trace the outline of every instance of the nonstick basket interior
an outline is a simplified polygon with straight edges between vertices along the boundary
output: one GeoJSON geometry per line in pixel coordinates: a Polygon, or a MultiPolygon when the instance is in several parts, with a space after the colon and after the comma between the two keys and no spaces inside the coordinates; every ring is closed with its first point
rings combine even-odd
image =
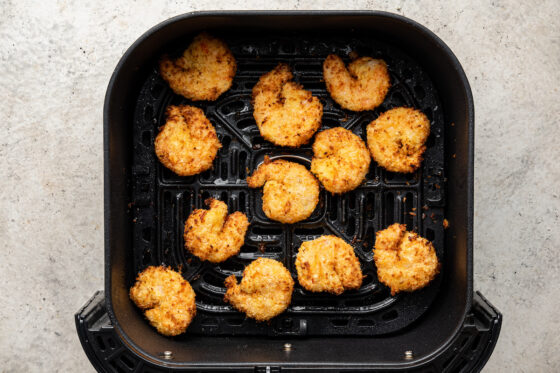
{"type": "MultiPolygon", "coordinates": [[[[133,263],[127,282],[132,286],[135,274],[148,266],[164,264],[180,270],[196,291],[197,315],[187,332],[192,335],[257,335],[280,336],[317,335],[377,335],[400,330],[419,318],[430,306],[440,286],[442,274],[423,290],[391,296],[389,289],[378,282],[372,251],[376,232],[395,222],[403,223],[433,242],[440,262],[444,263],[443,210],[445,206],[444,145],[444,126],[443,111],[434,85],[422,67],[398,48],[366,36],[354,35],[347,36],[308,34],[214,34],[227,42],[239,64],[232,88],[214,102],[191,102],[173,93],[157,72],[157,55],[136,100],[133,129],[132,201],[129,206],[133,221],[133,263]],[[295,149],[277,147],[261,138],[252,115],[251,91],[261,75],[271,70],[279,61],[291,65],[295,80],[320,99],[324,107],[322,130],[338,126],[346,127],[366,141],[366,126],[382,112],[399,105],[421,109],[431,121],[431,131],[422,167],[415,173],[406,175],[387,172],[372,162],[366,182],[354,191],[341,195],[333,195],[322,189],[319,204],[310,218],[296,224],[284,225],[266,218],[261,207],[262,189],[249,189],[245,180],[267,156],[291,160],[309,166],[312,155],[311,144],[295,149]],[[202,108],[215,127],[222,145],[212,169],[194,177],[179,177],[161,165],[155,155],[153,143],[159,127],[165,123],[165,108],[172,104],[189,104],[202,108]],[[240,277],[245,266],[258,257],[268,257],[282,261],[292,274],[296,283],[291,305],[286,312],[267,323],[259,323],[247,318],[222,300],[225,293],[224,279],[231,274],[240,277]],[[361,289],[337,295],[307,292],[298,283],[294,262],[301,242],[330,233],[342,237],[354,247],[365,277],[361,289]],[[328,54],[335,53],[348,60],[349,52],[385,59],[390,71],[392,86],[383,104],[373,111],[353,112],[344,110],[330,98],[322,78],[322,62],[328,54]],[[203,200],[213,197],[227,202],[230,212],[243,211],[251,222],[240,254],[220,264],[202,262],[185,250],[183,239],[184,222],[193,209],[206,207],[203,200]]],[[[167,52],[176,54],[185,49],[191,40],[187,38],[167,52]]]]}

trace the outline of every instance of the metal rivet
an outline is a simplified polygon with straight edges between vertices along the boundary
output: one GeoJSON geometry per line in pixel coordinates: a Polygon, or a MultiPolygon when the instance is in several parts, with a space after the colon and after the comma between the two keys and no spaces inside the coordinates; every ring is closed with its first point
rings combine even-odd
{"type": "Polygon", "coordinates": [[[163,354],[163,358],[169,360],[173,359],[173,353],[170,351],[164,351],[163,354]]]}
{"type": "Polygon", "coordinates": [[[410,350],[406,350],[404,354],[404,358],[407,360],[409,360],[413,359],[414,355],[413,357],[413,352],[410,350]]]}
{"type": "Polygon", "coordinates": [[[292,349],[292,344],[290,343],[285,343],[283,347],[284,347],[284,351],[291,351],[292,349]]]}

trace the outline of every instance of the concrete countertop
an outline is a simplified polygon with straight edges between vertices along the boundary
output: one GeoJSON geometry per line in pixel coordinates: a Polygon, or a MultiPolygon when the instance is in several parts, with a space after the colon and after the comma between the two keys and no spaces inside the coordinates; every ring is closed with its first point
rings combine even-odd
{"type": "Polygon", "coordinates": [[[0,1],[0,117],[4,134],[0,142],[0,238],[4,246],[0,262],[0,372],[87,372],[93,370],[79,343],[73,322],[73,314],[95,291],[103,288],[102,106],[106,86],[115,65],[127,47],[147,29],[168,17],[192,10],[229,9],[381,9],[401,14],[428,26],[448,44],[463,65],[472,86],[476,107],[475,211],[474,284],[505,316],[500,340],[485,370],[489,372],[560,372],[560,317],[560,264],[558,251],[560,247],[560,144],[560,3],[552,0],[533,5],[525,1],[448,1],[444,2],[420,1],[214,1],[181,4],[173,1],[128,2],[10,1],[0,1]]]}

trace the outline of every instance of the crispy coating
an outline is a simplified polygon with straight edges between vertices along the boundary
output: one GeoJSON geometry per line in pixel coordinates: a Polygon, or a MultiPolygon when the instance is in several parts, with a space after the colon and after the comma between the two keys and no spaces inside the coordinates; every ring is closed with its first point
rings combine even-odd
{"type": "Polygon", "coordinates": [[[166,123],[160,131],[155,140],[155,153],[164,166],[181,176],[191,176],[210,169],[218,151],[222,146],[217,136],[214,128],[201,109],[186,105],[179,106],[169,106],[166,111],[167,119],[166,123]]]}
{"type": "Polygon", "coordinates": [[[338,295],[349,289],[357,289],[361,286],[363,277],[359,261],[354,252],[353,248],[341,238],[331,235],[325,235],[311,241],[306,241],[300,246],[295,263],[298,275],[298,280],[302,287],[313,292],[329,292],[338,295]]]}
{"type": "Polygon", "coordinates": [[[420,165],[422,161],[422,156],[426,148],[425,144],[430,132],[430,123],[427,117],[421,111],[411,108],[399,107],[384,112],[367,126],[367,140],[369,149],[373,158],[379,165],[388,170],[393,172],[408,173],[414,172],[420,165]]]}
{"type": "Polygon", "coordinates": [[[271,71],[263,75],[254,87],[252,92],[254,112],[253,114],[257,125],[263,138],[279,146],[298,147],[309,142],[314,133],[320,128],[323,109],[319,99],[315,97],[308,91],[304,90],[302,86],[292,81],[293,76],[288,65],[280,63],[271,71]]]}
{"type": "Polygon", "coordinates": [[[346,67],[342,59],[336,55],[329,55],[325,60],[323,64],[323,74],[327,89],[334,100],[342,107],[349,110],[356,111],[372,110],[383,102],[390,87],[390,79],[386,64],[383,60],[375,59],[368,57],[362,57],[353,61],[346,67]]]}
{"type": "Polygon", "coordinates": [[[160,72],[164,80],[166,80],[175,93],[194,101],[206,100],[213,101],[230,88],[236,72],[236,60],[224,42],[205,33],[203,33],[195,37],[193,41],[180,57],[174,60],[165,55],[159,61],[160,72]]]}
{"type": "Polygon", "coordinates": [[[241,247],[244,243],[245,234],[249,225],[249,222],[245,214],[237,211],[227,216],[228,210],[227,206],[224,202],[210,198],[204,202],[210,206],[210,210],[197,209],[192,212],[185,222],[184,235],[185,248],[193,254],[201,259],[216,263],[222,262],[231,257],[239,253],[241,247]]]}
{"type": "Polygon", "coordinates": [[[358,187],[363,181],[368,171],[371,160],[369,153],[364,142],[356,135],[350,131],[341,127],[336,127],[320,132],[316,137],[313,147],[313,151],[314,155],[312,159],[311,170],[316,176],[327,191],[336,194],[344,193],[352,190],[358,187]]]}
{"type": "Polygon", "coordinates": [[[419,236],[415,232],[406,231],[406,225],[396,223],[383,230],[377,232],[374,253],[374,260],[377,267],[377,272],[379,281],[390,287],[392,296],[402,291],[409,292],[414,291],[424,287],[439,273],[439,263],[432,243],[426,239],[419,236]]]}
{"type": "Polygon", "coordinates": [[[225,279],[225,284],[227,291],[224,300],[229,303],[238,310],[245,313],[249,317],[261,321],[268,320],[283,312],[290,305],[294,282],[289,272],[281,262],[266,258],[258,258],[245,268],[241,282],[238,284],[236,277],[232,275],[225,279]]]}
{"type": "Polygon", "coordinates": [[[300,164],[283,160],[271,161],[265,156],[265,162],[261,164],[253,174],[253,175],[247,178],[249,188],[257,188],[264,185],[263,191],[262,206],[264,213],[271,219],[287,224],[292,224],[307,218],[312,214],[319,200],[319,183],[306,167],[300,164]]]}
{"type": "Polygon", "coordinates": [[[145,315],[151,324],[160,333],[167,336],[174,336],[185,332],[194,317],[196,313],[195,294],[190,284],[177,272],[162,266],[157,267],[150,266],[138,275],[135,284],[130,290],[129,296],[135,304],[140,308],[145,311],[145,315]]]}

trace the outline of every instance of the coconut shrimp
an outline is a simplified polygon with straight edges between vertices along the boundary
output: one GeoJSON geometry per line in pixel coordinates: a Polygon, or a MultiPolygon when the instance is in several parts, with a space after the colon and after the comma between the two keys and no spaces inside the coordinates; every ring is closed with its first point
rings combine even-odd
{"type": "Polygon", "coordinates": [[[346,67],[342,59],[336,55],[329,55],[325,60],[323,64],[323,74],[327,89],[334,100],[342,107],[349,110],[356,111],[372,110],[383,102],[390,87],[390,79],[386,63],[382,60],[376,59],[369,57],[362,57],[353,61],[346,67]]]}
{"type": "Polygon", "coordinates": [[[210,198],[204,202],[211,208],[209,210],[197,209],[192,212],[185,223],[184,236],[185,248],[193,254],[201,259],[216,263],[222,262],[234,255],[238,254],[244,242],[246,232],[249,225],[249,222],[245,214],[237,211],[227,216],[228,210],[227,206],[224,202],[210,198]]]}
{"type": "Polygon", "coordinates": [[[300,246],[295,263],[298,275],[298,280],[302,287],[313,292],[329,292],[337,295],[349,289],[357,289],[361,286],[363,277],[359,261],[354,252],[353,248],[341,238],[331,235],[325,235],[311,241],[306,241],[300,246]]]}
{"type": "Polygon", "coordinates": [[[255,121],[263,138],[279,146],[298,147],[309,142],[314,133],[320,128],[323,109],[319,99],[315,97],[308,91],[304,90],[302,86],[292,81],[293,76],[288,65],[280,63],[271,71],[263,75],[253,89],[252,95],[255,121]]]}
{"type": "Polygon", "coordinates": [[[341,127],[336,127],[320,132],[316,137],[313,146],[313,156],[311,166],[311,170],[316,176],[327,191],[337,194],[348,192],[358,187],[363,181],[368,171],[371,160],[369,153],[364,142],[356,135],[350,131],[341,127]]]}
{"type": "Polygon", "coordinates": [[[424,287],[435,278],[439,271],[440,265],[434,248],[432,243],[426,239],[419,236],[413,232],[406,231],[406,225],[395,223],[384,230],[376,232],[376,238],[374,250],[374,259],[377,269],[377,273],[379,281],[388,286],[391,290],[391,294],[394,295],[399,292],[409,292],[417,290],[424,287]]]}
{"type": "Polygon", "coordinates": [[[257,188],[264,185],[262,205],[264,213],[271,219],[288,224],[292,224],[307,218],[312,214],[319,200],[319,194],[320,190],[319,183],[306,167],[300,164],[283,160],[278,160],[270,161],[267,156],[264,163],[259,166],[252,176],[247,178],[248,186],[252,188],[257,188]]]}
{"type": "Polygon", "coordinates": [[[139,308],[145,311],[145,315],[151,324],[160,333],[167,336],[174,336],[185,332],[194,317],[196,313],[195,294],[190,284],[177,272],[162,266],[157,267],[150,266],[138,275],[135,284],[130,290],[129,296],[139,308]]]}
{"type": "Polygon", "coordinates": [[[281,262],[266,258],[258,258],[245,268],[241,282],[238,284],[236,277],[232,275],[225,279],[225,284],[227,291],[224,300],[229,303],[238,310],[245,313],[249,317],[259,321],[263,321],[271,319],[284,311],[290,305],[294,284],[294,282],[289,272],[281,262]]]}
{"type": "Polygon", "coordinates": [[[408,173],[414,172],[420,165],[422,161],[422,156],[426,148],[425,144],[430,132],[430,121],[421,111],[411,108],[399,107],[384,112],[367,126],[367,137],[368,147],[373,158],[379,165],[388,170],[393,172],[408,173]]]}
{"type": "Polygon", "coordinates": [[[166,80],[175,93],[194,101],[206,100],[213,101],[230,88],[236,72],[236,61],[228,47],[224,42],[205,33],[203,33],[195,37],[193,41],[180,57],[172,60],[168,55],[163,56],[159,63],[160,73],[164,80],[166,80]]]}
{"type": "Polygon", "coordinates": [[[215,128],[206,117],[201,109],[183,104],[182,106],[168,106],[167,111],[167,121],[157,136],[155,142],[155,151],[158,158],[164,166],[181,176],[191,176],[210,169],[219,149],[221,148],[221,144],[216,134],[215,128]]]}

